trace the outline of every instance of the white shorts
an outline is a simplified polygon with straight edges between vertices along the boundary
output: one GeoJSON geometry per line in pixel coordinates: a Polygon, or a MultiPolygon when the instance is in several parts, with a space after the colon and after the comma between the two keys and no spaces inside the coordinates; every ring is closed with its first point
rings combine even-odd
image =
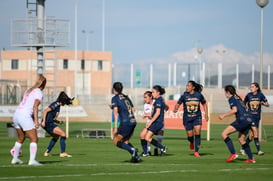
{"type": "Polygon", "coordinates": [[[13,119],[14,127],[17,129],[23,129],[21,130],[26,131],[30,130],[35,129],[35,125],[33,119],[31,115],[27,115],[23,112],[25,111],[19,111],[17,110],[14,115],[13,119]]]}

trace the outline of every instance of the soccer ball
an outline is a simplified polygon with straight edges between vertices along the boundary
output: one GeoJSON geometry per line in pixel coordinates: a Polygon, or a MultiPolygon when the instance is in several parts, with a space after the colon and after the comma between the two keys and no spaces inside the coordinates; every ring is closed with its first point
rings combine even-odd
{"type": "MultiPolygon", "coordinates": [[[[14,153],[15,148],[13,147],[10,149],[10,153],[13,157],[14,153]]],[[[20,149],[19,154],[20,157],[22,154],[22,149],[20,149]]]]}

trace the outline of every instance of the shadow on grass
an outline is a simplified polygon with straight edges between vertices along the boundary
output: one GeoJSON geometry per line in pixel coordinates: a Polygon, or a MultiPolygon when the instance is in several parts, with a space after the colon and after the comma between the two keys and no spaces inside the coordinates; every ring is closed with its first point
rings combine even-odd
{"type": "Polygon", "coordinates": [[[63,161],[57,160],[59,161],[53,160],[55,161],[50,160],[52,161],[38,161],[42,164],[50,164],[61,163],[66,161],[68,160],[61,160],[63,161]]]}

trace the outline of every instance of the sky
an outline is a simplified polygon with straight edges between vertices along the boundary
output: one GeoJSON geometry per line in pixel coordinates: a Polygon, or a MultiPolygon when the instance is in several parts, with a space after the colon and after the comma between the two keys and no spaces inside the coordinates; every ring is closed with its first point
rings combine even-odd
{"type": "MultiPolygon", "coordinates": [[[[197,53],[196,48],[203,48],[202,55],[205,61],[218,62],[221,56],[225,56],[225,60],[237,62],[257,62],[259,58],[260,44],[261,9],[257,5],[255,0],[146,0],[104,0],[105,4],[105,36],[104,40],[105,50],[112,52],[114,64],[124,63],[158,63],[181,62],[191,62],[196,60],[197,53]]],[[[82,50],[86,49],[100,51],[102,50],[102,4],[103,0],[45,0],[45,10],[46,16],[56,17],[56,19],[66,19],[70,21],[70,47],[65,47],[68,49],[75,49],[75,6],[77,2],[77,15],[78,49],[82,50]],[[91,32],[88,37],[82,33],[83,30],[87,32],[91,32]]],[[[0,49],[15,49],[10,46],[10,24],[13,19],[22,19],[26,18],[26,0],[1,0],[0,5],[0,49]]],[[[263,10],[264,14],[264,42],[263,46],[264,58],[264,63],[273,63],[273,2],[270,2],[263,10]]]]}

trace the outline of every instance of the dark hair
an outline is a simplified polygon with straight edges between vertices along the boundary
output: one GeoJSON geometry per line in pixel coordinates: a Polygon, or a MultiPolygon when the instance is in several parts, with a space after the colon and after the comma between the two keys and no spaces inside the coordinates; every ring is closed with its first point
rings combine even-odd
{"type": "Polygon", "coordinates": [[[229,92],[231,95],[239,97],[241,101],[241,97],[237,94],[236,89],[233,85],[226,85],[224,88],[225,92],[229,92]]]}
{"type": "Polygon", "coordinates": [[[120,95],[122,93],[123,87],[122,83],[120,82],[115,82],[113,85],[113,89],[119,93],[120,95]]]}
{"type": "Polygon", "coordinates": [[[251,83],[251,84],[258,88],[257,92],[261,92],[260,85],[256,82],[255,82],[251,83]]]}
{"type": "Polygon", "coordinates": [[[73,98],[69,98],[67,94],[63,91],[61,92],[60,93],[57,99],[57,102],[61,102],[63,106],[64,105],[69,105],[73,103],[71,102],[75,99],[73,98]]]}
{"type": "Polygon", "coordinates": [[[147,91],[143,94],[145,95],[149,95],[147,96],[152,97],[152,92],[151,91],[147,91]]]}
{"type": "Polygon", "coordinates": [[[153,85],[153,89],[155,89],[158,93],[159,91],[160,95],[166,94],[165,93],[165,89],[159,85],[155,85],[154,87],[153,85]]]}
{"type": "Polygon", "coordinates": [[[202,92],[203,88],[204,87],[200,84],[199,84],[192,80],[191,80],[187,82],[190,83],[191,83],[194,88],[194,91],[198,92],[202,92]]]}

